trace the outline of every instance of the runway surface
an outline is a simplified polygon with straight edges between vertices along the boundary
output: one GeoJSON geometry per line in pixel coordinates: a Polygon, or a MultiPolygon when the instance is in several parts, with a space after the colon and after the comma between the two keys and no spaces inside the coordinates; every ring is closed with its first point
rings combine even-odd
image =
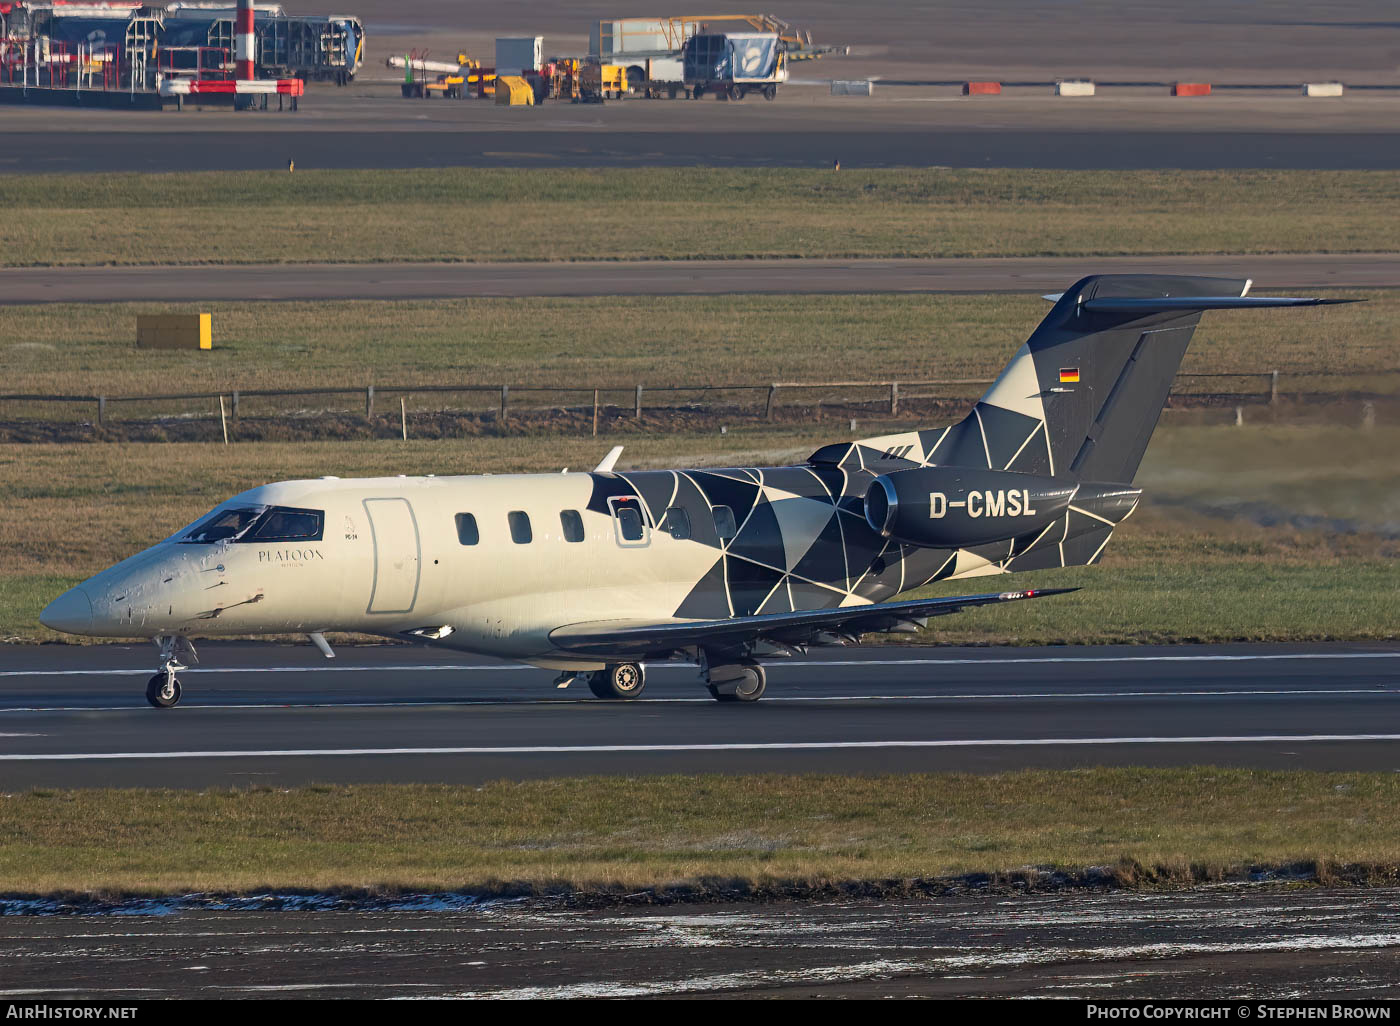
{"type": "Polygon", "coordinates": [[[418,647],[347,648],[330,664],[309,646],[203,645],[201,668],[182,673],[186,698],[176,711],[150,710],[141,693],[155,661],[148,648],[15,647],[0,651],[0,775],[7,787],[397,781],[476,782],[489,779],[600,773],[799,771],[890,772],[949,769],[988,771],[1027,766],[1218,764],[1392,771],[1400,767],[1400,646],[1238,646],[1009,649],[866,648],[771,662],[768,696],[755,706],[718,705],[705,695],[692,666],[653,665],[643,700],[621,703],[596,700],[580,685],[557,691],[551,673],[418,647]]]}
{"type": "Polygon", "coordinates": [[[1308,254],[1300,255],[1019,258],[977,259],[677,261],[458,264],[426,263],[140,267],[25,268],[0,270],[0,305],[61,302],[329,300],[549,296],[953,292],[1059,292],[1089,270],[1099,273],[1189,273],[1254,278],[1256,290],[1312,288],[1400,288],[1400,254],[1308,254]]]}
{"type": "Polygon", "coordinates": [[[1400,167],[1400,134],[1392,131],[1348,132],[1154,131],[1093,131],[990,128],[911,131],[907,128],[862,131],[856,117],[843,130],[735,131],[538,129],[533,131],[482,129],[458,131],[397,129],[386,131],[323,130],[298,132],[295,123],[271,130],[206,131],[173,121],[166,130],[8,131],[0,173],[108,173],[116,171],[174,172],[284,169],[292,158],[300,169],[387,169],[459,167],[638,167],[642,166],[829,167],[838,157],[846,167],[933,166],[1119,170],[1146,169],[1245,169],[1392,170],[1400,167]]]}
{"type": "Polygon", "coordinates": [[[259,910],[276,902],[256,899],[231,904],[245,911],[199,911],[167,916],[158,899],[121,915],[0,918],[0,998],[14,1000],[183,997],[534,998],[650,996],[797,997],[1001,996],[1006,997],[1289,999],[1312,997],[1394,998],[1400,983],[1400,894],[1393,890],[1299,891],[1233,887],[1174,894],[1104,894],[968,895],[920,901],[839,901],[574,911],[539,903],[467,903],[443,895],[408,898],[373,911],[297,912],[259,910]]]}

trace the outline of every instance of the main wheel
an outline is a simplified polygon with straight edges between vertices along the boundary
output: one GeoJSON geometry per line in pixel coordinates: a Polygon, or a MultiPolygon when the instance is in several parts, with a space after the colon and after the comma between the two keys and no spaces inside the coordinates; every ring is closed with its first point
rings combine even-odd
{"type": "Polygon", "coordinates": [[[160,672],[149,678],[146,690],[146,698],[149,704],[157,708],[171,708],[179,703],[182,693],[181,685],[178,679],[172,674],[160,672]]]}
{"type": "Polygon", "coordinates": [[[641,663],[622,663],[611,665],[600,671],[596,671],[589,676],[589,688],[596,697],[608,699],[633,699],[641,694],[645,686],[645,673],[641,663]]]}
{"type": "Polygon", "coordinates": [[[739,679],[731,684],[734,690],[730,690],[731,682],[726,681],[724,692],[712,684],[706,686],[711,696],[719,702],[757,702],[766,691],[766,674],[762,665],[752,664],[743,667],[743,673],[739,679]]]}
{"type": "Polygon", "coordinates": [[[769,84],[764,87],[763,94],[766,100],[771,101],[775,99],[777,94],[777,86],[774,84],[769,84]]]}

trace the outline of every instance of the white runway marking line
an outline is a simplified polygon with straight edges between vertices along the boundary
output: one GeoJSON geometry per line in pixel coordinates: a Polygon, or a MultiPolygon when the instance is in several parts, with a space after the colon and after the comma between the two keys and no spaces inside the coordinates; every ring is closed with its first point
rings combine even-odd
{"type": "MultiPolygon", "coordinates": [[[[997,665],[1037,665],[1074,663],[1086,665],[1127,663],[1228,662],[1375,659],[1400,659],[1400,651],[1376,652],[1208,654],[1195,655],[1104,656],[1092,655],[1041,657],[941,658],[771,661],[771,666],[797,668],[906,666],[997,665]]],[[[533,670],[538,668],[520,664],[478,665],[386,665],[380,666],[341,666],[319,665],[260,667],[192,667],[182,672],[192,676],[206,674],[238,674],[356,672],[511,672],[533,670]]],[[[119,675],[148,676],[155,671],[149,668],[136,669],[0,670],[0,677],[95,676],[119,675]]],[[[651,669],[690,669],[683,664],[649,663],[651,669]]]]}
{"type": "Polygon", "coordinates": [[[1352,735],[1235,735],[1156,737],[910,740],[811,742],[768,742],[689,744],[541,746],[484,746],[397,748],[238,750],[143,752],[0,754],[0,761],[79,761],[306,757],[404,755],[505,755],[654,753],[871,749],[893,749],[1210,744],[1231,743],[1316,743],[1400,741],[1400,734],[1360,734],[1352,735]]]}
{"type": "MultiPolygon", "coordinates": [[[[911,694],[809,695],[764,696],[765,704],[840,702],[1022,700],[1120,698],[1330,696],[1359,695],[1392,697],[1400,693],[1380,685],[1364,688],[1301,689],[1247,689],[1170,691],[911,694]]],[[[357,701],[208,703],[182,702],[182,709],[204,711],[280,709],[347,709],[370,708],[401,709],[493,706],[562,705],[594,704],[595,700],[581,696],[561,698],[548,695],[536,698],[515,696],[492,698],[390,701],[357,701]]],[[[147,705],[134,698],[130,703],[122,705],[38,706],[0,707],[0,714],[22,713],[120,711],[146,713],[147,705]]],[[[628,700],[629,705],[666,704],[710,704],[712,698],[698,697],[643,698],[628,700]]],[[[0,734],[0,737],[37,735],[0,734]]]]}

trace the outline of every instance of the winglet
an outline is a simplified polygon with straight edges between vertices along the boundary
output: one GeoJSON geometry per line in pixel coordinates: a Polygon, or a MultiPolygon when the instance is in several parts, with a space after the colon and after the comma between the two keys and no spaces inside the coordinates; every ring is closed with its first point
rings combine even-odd
{"type": "Polygon", "coordinates": [[[607,473],[612,472],[624,448],[621,444],[612,448],[594,469],[593,473],[607,473]]]}

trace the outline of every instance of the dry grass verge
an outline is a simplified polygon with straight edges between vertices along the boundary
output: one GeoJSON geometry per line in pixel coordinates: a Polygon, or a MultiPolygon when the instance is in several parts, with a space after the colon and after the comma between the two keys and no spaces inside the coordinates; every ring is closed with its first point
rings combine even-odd
{"type": "Polygon", "coordinates": [[[1088,171],[912,169],[825,171],[778,169],[712,169],[546,170],[450,168],[408,171],[235,172],[82,176],[6,176],[0,183],[0,263],[11,265],[515,260],[1070,255],[1385,251],[1394,247],[1393,212],[1400,199],[1400,180],[1390,172],[1232,171],[1088,171]]]}
{"type": "MultiPolygon", "coordinates": [[[[213,315],[214,349],[205,353],[135,349],[135,315],[194,308],[159,304],[0,306],[0,356],[6,367],[3,393],[139,395],[242,390],[431,384],[619,386],[606,400],[627,405],[632,385],[756,384],[852,378],[910,381],[995,377],[1049,308],[1038,295],[866,295],[553,298],[200,304],[213,315]]],[[[1187,374],[1280,371],[1283,392],[1400,392],[1394,356],[1400,333],[1400,291],[1329,292],[1368,302],[1314,309],[1208,313],[1182,368],[1187,374]]],[[[328,399],[246,400],[247,416],[308,406],[325,410],[328,399]]],[[[207,400],[192,407],[111,408],[113,417],[217,411],[217,402],[207,400]]],[[[454,408],[464,396],[412,395],[409,409],[454,408]]],[[[93,417],[91,408],[44,408],[44,418],[93,417]]],[[[0,419],[38,415],[38,410],[0,403],[0,419]]],[[[1268,391],[1265,381],[1216,385],[1216,390],[1268,391]]],[[[363,413],[363,397],[330,400],[332,407],[363,413]]],[[[534,402],[576,404],[591,397],[578,392],[534,402]]],[[[487,393],[466,408],[491,409],[498,400],[487,393]]],[[[1212,390],[1208,380],[1191,384],[1193,390],[1212,390]]],[[[530,403],[529,393],[517,393],[514,403],[530,403]]],[[[976,395],[966,387],[952,395],[976,395]]]]}
{"type": "Polygon", "coordinates": [[[210,791],[134,790],[34,791],[6,796],[0,807],[0,893],[113,895],[306,889],[378,892],[449,890],[489,894],[558,891],[619,895],[645,890],[696,897],[858,890],[917,893],[969,874],[1029,887],[1040,881],[1153,887],[1229,878],[1265,867],[1285,867],[1326,882],[1394,882],[1400,862],[1400,778],[1393,774],[1282,772],[1197,767],[1185,769],[1105,768],[984,775],[591,777],[463,786],[377,785],[210,791]]]}

